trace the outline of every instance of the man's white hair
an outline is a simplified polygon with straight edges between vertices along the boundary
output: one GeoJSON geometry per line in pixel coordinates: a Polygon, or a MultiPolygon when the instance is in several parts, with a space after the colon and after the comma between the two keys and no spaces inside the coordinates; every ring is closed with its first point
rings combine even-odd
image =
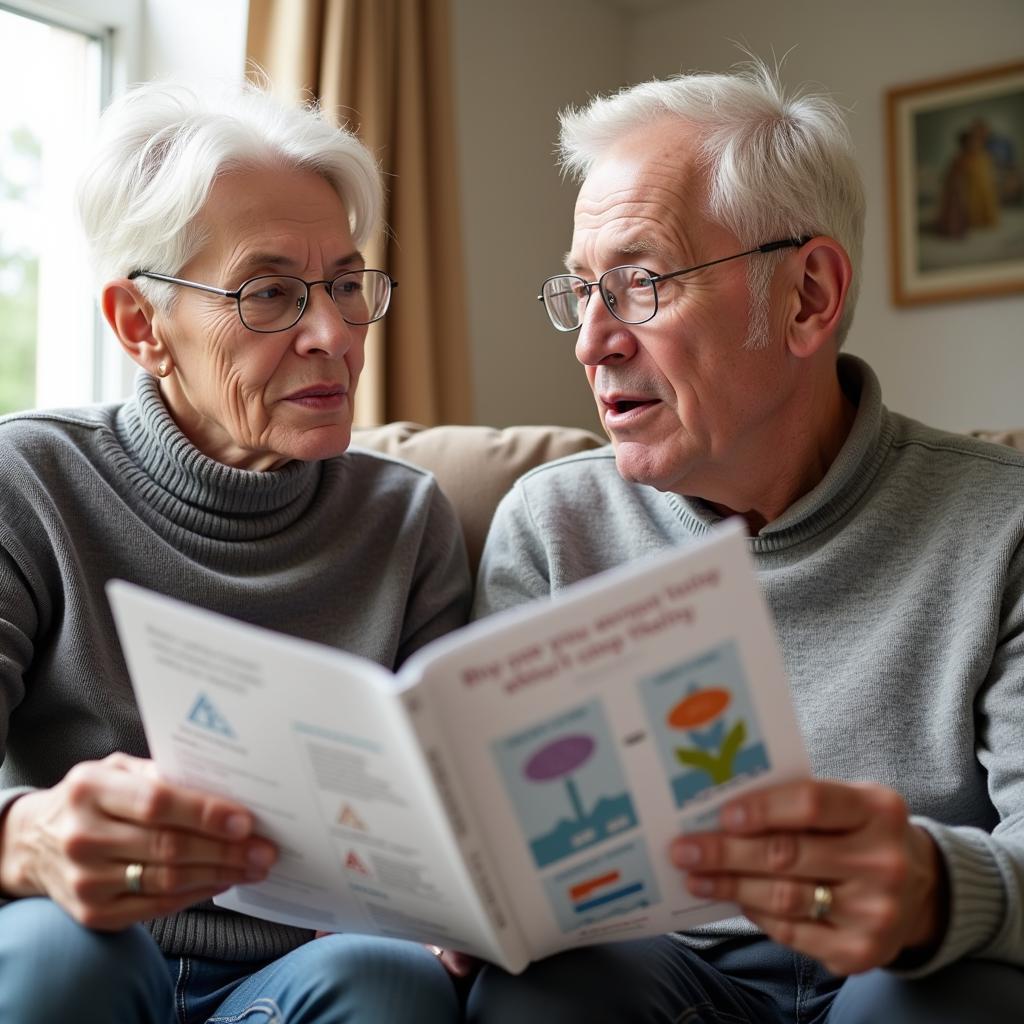
{"type": "MultiPolygon", "coordinates": [[[[707,216],[733,233],[745,249],[782,239],[825,234],[841,244],[850,258],[854,274],[836,337],[841,346],[849,330],[858,293],[865,204],[862,181],[840,107],[828,96],[802,92],[787,95],[776,74],[763,62],[753,61],[728,74],[689,74],[642,83],[593,100],[583,108],[562,111],[560,145],[563,169],[580,181],[611,147],[640,126],[673,117],[697,129],[701,140],[701,162],[708,177],[707,216]]],[[[756,348],[768,342],[768,287],[782,251],[747,261],[752,306],[747,343],[756,348]]]]}
{"type": "MultiPolygon", "coordinates": [[[[382,186],[377,162],[353,133],[332,125],[315,105],[285,105],[263,88],[248,83],[199,91],[182,83],[156,82],[136,86],[111,103],[101,118],[97,144],[78,183],[78,208],[99,283],[145,269],[174,276],[206,243],[194,224],[218,176],[238,170],[262,167],[308,169],[321,175],[336,191],[345,204],[355,245],[362,248],[376,229],[382,213],[382,186]]],[[[151,300],[166,308],[172,300],[170,286],[140,278],[136,284],[151,300]]]]}

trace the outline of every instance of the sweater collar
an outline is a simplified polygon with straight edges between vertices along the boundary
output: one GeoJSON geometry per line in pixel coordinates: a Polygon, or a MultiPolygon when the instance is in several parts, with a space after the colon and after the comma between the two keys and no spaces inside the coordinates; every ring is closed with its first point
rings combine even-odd
{"type": "Polygon", "coordinates": [[[196,448],[176,425],[162,398],[157,380],[146,373],[137,375],[135,397],[123,405],[119,414],[119,434],[127,453],[138,470],[147,501],[177,525],[214,539],[245,540],[268,536],[289,526],[305,512],[315,495],[321,475],[321,463],[293,460],[276,470],[264,472],[237,469],[211,459],[196,448]]]}
{"type": "MultiPolygon", "coordinates": [[[[891,430],[878,379],[866,362],[850,354],[840,354],[836,368],[843,392],[857,407],[855,419],[846,440],[821,481],[810,491],[799,498],[777,518],[765,526],[750,542],[753,552],[777,550],[813,535],[839,518],[853,505],[873,478],[884,456],[891,430]]],[[[699,499],[665,494],[677,514],[693,531],[702,532],[721,521],[721,517],[699,499]]]]}

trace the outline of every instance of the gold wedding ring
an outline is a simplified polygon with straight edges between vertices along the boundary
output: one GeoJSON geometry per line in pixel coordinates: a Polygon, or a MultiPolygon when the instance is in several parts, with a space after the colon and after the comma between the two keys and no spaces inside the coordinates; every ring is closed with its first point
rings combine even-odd
{"type": "Polygon", "coordinates": [[[144,868],[143,864],[135,862],[126,865],[124,873],[124,880],[125,886],[128,892],[134,895],[142,893],[142,877],[144,868]]]}
{"type": "Polygon", "coordinates": [[[833,902],[833,893],[831,888],[824,884],[819,884],[814,887],[810,915],[811,920],[817,922],[824,921],[830,914],[833,902]]]}

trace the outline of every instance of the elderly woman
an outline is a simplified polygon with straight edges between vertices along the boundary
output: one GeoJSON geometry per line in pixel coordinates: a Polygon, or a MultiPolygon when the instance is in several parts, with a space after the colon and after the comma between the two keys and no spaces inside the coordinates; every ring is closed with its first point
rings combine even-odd
{"type": "Polygon", "coordinates": [[[127,579],[242,619],[352,651],[393,668],[419,646],[465,621],[470,586],[461,536],[452,512],[428,473],[348,447],[368,324],[385,315],[394,284],[383,270],[366,268],[361,248],[378,225],[381,189],[376,163],[358,141],[309,109],[287,109],[253,88],[213,101],[182,87],[151,84],[128,93],[105,113],[97,152],[83,178],[79,203],[100,276],[102,311],[128,355],[141,367],[134,396],[120,405],[8,416],[0,428],[0,1022],[114,1022],[432,1020],[455,1014],[453,989],[439,961],[416,945],[344,935],[313,941],[311,933],[220,910],[208,900],[227,886],[263,879],[277,852],[254,832],[251,812],[225,799],[167,784],[153,769],[103,589],[110,577],[127,579]]]}

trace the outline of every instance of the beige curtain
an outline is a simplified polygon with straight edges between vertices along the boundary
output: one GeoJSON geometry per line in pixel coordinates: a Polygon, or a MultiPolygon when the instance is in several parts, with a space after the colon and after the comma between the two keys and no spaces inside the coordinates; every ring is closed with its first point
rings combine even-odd
{"type": "Polygon", "coordinates": [[[400,283],[387,316],[369,329],[366,366],[356,399],[356,423],[363,425],[406,419],[429,425],[470,422],[471,410],[463,262],[460,230],[450,52],[449,0],[249,0],[248,59],[267,73],[276,92],[291,100],[318,98],[326,111],[355,130],[381,163],[388,195],[385,210],[386,235],[368,246],[367,265],[385,269],[400,283]]]}

